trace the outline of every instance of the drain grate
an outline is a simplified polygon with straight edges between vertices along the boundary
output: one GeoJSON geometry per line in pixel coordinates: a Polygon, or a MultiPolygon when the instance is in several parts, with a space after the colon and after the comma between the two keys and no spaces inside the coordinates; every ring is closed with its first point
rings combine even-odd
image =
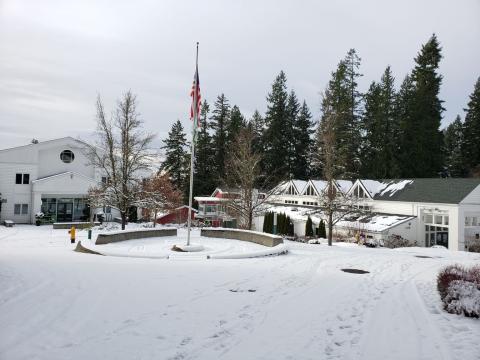
{"type": "Polygon", "coordinates": [[[359,269],[340,269],[344,272],[356,274],[366,274],[370,272],[368,271],[367,271],[359,269]]]}

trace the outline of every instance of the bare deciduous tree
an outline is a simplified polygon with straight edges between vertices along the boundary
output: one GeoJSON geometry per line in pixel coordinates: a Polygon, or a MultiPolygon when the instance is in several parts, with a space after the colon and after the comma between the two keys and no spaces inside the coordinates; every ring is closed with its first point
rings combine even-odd
{"type": "Polygon", "coordinates": [[[328,245],[332,246],[333,226],[349,214],[362,212],[358,206],[358,199],[353,196],[348,196],[337,190],[335,179],[337,175],[338,161],[336,154],[335,143],[335,114],[327,109],[323,121],[321,131],[319,132],[321,148],[319,150],[322,161],[324,178],[327,182],[327,186],[319,199],[319,205],[322,212],[326,215],[326,219],[328,231],[328,245]]]}
{"type": "Polygon", "coordinates": [[[105,205],[117,208],[120,212],[122,221],[122,231],[125,227],[128,210],[141,197],[141,177],[148,171],[149,159],[149,146],[155,135],[144,132],[142,128],[142,122],[137,111],[137,102],[135,94],[128,90],[117,103],[117,107],[110,118],[107,118],[100,96],[98,96],[96,105],[97,109],[97,140],[95,144],[87,146],[87,155],[92,165],[99,169],[108,181],[91,190],[90,196],[91,203],[105,205]]]}
{"type": "Polygon", "coordinates": [[[255,136],[250,128],[244,128],[238,133],[226,162],[226,172],[225,183],[239,191],[240,196],[230,198],[226,205],[228,206],[229,212],[237,217],[239,221],[239,227],[247,229],[252,229],[253,219],[264,212],[270,193],[264,193],[260,194],[258,189],[263,185],[259,184],[260,178],[260,164],[262,156],[252,150],[252,142],[255,136]]]}

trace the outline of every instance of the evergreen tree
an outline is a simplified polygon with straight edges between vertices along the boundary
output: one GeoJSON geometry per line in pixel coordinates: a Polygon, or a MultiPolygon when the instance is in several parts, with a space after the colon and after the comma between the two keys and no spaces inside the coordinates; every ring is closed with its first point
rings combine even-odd
{"type": "Polygon", "coordinates": [[[201,106],[200,121],[200,127],[197,131],[195,151],[194,186],[193,190],[194,196],[203,195],[208,195],[212,193],[217,185],[212,177],[212,173],[214,170],[214,153],[212,147],[212,140],[209,131],[208,115],[209,113],[209,106],[206,99],[201,106]]]}
{"type": "Polygon", "coordinates": [[[313,225],[312,220],[310,216],[308,216],[306,223],[305,232],[305,236],[308,237],[312,237],[313,235],[313,225]]]}
{"type": "Polygon", "coordinates": [[[412,93],[406,104],[401,105],[407,108],[408,117],[402,120],[402,127],[403,135],[400,149],[404,159],[402,163],[404,177],[436,177],[442,169],[442,151],[443,141],[440,127],[443,109],[439,94],[442,77],[437,71],[442,56],[439,43],[434,33],[415,59],[416,64],[411,76],[412,86],[412,93]]]}
{"type": "Polygon", "coordinates": [[[312,117],[306,102],[304,101],[301,107],[295,124],[294,125],[294,156],[295,160],[293,166],[293,178],[298,179],[307,180],[311,174],[311,165],[312,161],[311,154],[312,148],[314,144],[312,139],[313,127],[312,117]]]}
{"type": "Polygon", "coordinates": [[[398,120],[395,114],[395,100],[394,79],[391,73],[390,67],[387,67],[381,79],[380,83],[373,82],[365,96],[365,109],[363,117],[364,134],[364,138],[362,146],[362,177],[377,179],[394,178],[400,176],[400,171],[397,157],[398,151],[398,145],[399,129],[398,120]]]}
{"type": "Polygon", "coordinates": [[[364,76],[359,72],[360,62],[361,60],[358,56],[355,49],[350,49],[344,61],[345,63],[345,86],[348,93],[348,99],[346,104],[346,108],[348,111],[345,126],[347,141],[343,145],[347,152],[347,159],[345,173],[346,177],[358,177],[361,164],[360,156],[361,138],[361,109],[362,95],[358,90],[358,77],[364,76]]]}
{"type": "Polygon", "coordinates": [[[325,130],[325,121],[327,117],[334,119],[334,124],[333,128],[335,141],[335,152],[336,156],[335,173],[335,177],[353,178],[358,177],[360,166],[361,120],[361,95],[357,89],[357,80],[361,75],[358,71],[360,60],[354,49],[351,49],[344,60],[340,61],[336,71],[332,73],[332,77],[324,93],[321,106],[322,110],[322,116],[317,133],[317,144],[320,150],[320,159],[323,157],[322,152],[321,135],[325,130]]]}
{"type": "Polygon", "coordinates": [[[326,228],[325,223],[322,218],[319,224],[319,229],[318,236],[321,238],[327,238],[326,232],[326,228]]]}
{"type": "Polygon", "coordinates": [[[403,177],[411,177],[415,173],[411,170],[416,164],[412,164],[410,159],[413,159],[417,150],[415,138],[420,124],[415,118],[413,112],[413,105],[415,93],[414,85],[411,76],[407,74],[402,83],[396,98],[396,115],[400,126],[399,147],[398,158],[399,156],[400,176],[403,177]]]}
{"type": "Polygon", "coordinates": [[[160,165],[160,171],[166,171],[169,175],[169,177],[175,188],[181,191],[184,191],[186,187],[189,171],[189,155],[186,150],[188,147],[185,134],[180,120],[177,120],[172,126],[167,139],[163,140],[164,145],[161,149],[165,149],[166,157],[165,161],[160,165]]]}
{"type": "Polygon", "coordinates": [[[480,175],[480,76],[476,82],[473,93],[470,96],[470,100],[467,106],[464,127],[464,136],[465,142],[463,151],[466,163],[469,169],[470,174],[476,174],[480,175]]]}
{"type": "Polygon", "coordinates": [[[244,117],[241,113],[237,105],[234,105],[231,109],[230,114],[229,121],[227,121],[226,132],[226,138],[227,148],[232,144],[239,133],[241,129],[246,128],[246,121],[244,117]]]}
{"type": "Polygon", "coordinates": [[[263,143],[265,147],[265,171],[269,176],[269,185],[276,184],[287,176],[285,174],[288,169],[289,143],[287,128],[288,117],[287,110],[287,101],[288,95],[287,90],[285,73],[282,70],[272,85],[272,91],[268,94],[267,99],[268,104],[265,118],[266,128],[264,134],[263,143]]]}
{"type": "Polygon", "coordinates": [[[265,120],[256,109],[254,113],[248,124],[248,125],[252,130],[254,137],[252,144],[252,148],[255,153],[264,153],[264,148],[262,140],[265,129],[265,120]]]}
{"type": "Polygon", "coordinates": [[[213,174],[214,181],[218,182],[225,177],[225,165],[227,138],[227,124],[229,120],[230,112],[230,106],[224,94],[222,94],[217,97],[211,119],[211,128],[213,129],[212,142],[214,154],[214,170],[213,174]]]}
{"type": "Polygon", "coordinates": [[[452,177],[461,177],[465,176],[465,169],[464,158],[462,152],[463,140],[464,132],[462,123],[459,114],[454,121],[444,130],[444,144],[445,166],[447,173],[452,177]]]}
{"type": "Polygon", "coordinates": [[[287,167],[286,171],[287,177],[291,179],[295,177],[295,163],[297,159],[297,155],[295,152],[296,141],[297,133],[296,128],[297,120],[300,109],[300,105],[293,89],[291,91],[288,97],[286,110],[287,112],[285,127],[284,131],[285,133],[285,139],[287,142],[286,146],[287,148],[287,167]]]}

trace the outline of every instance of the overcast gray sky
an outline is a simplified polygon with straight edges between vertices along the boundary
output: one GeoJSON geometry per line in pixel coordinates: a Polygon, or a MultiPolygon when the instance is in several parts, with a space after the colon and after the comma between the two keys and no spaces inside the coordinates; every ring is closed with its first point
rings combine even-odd
{"type": "Polygon", "coordinates": [[[441,93],[445,109],[443,125],[450,123],[458,112],[461,116],[480,71],[480,0],[319,1],[215,1],[175,1],[29,0],[0,0],[0,148],[26,144],[34,137],[42,141],[62,136],[87,137],[95,128],[95,101],[97,93],[101,94],[108,109],[114,108],[115,100],[128,88],[138,95],[139,109],[148,129],[157,133],[157,146],[164,137],[177,118],[190,130],[188,117],[190,102],[189,93],[193,77],[195,41],[200,41],[199,70],[202,96],[212,103],[221,91],[248,117],[257,109],[264,113],[266,106],[265,98],[275,77],[282,69],[286,72],[289,87],[295,89],[299,98],[306,100],[317,120],[319,115],[319,94],[325,87],[332,71],[350,48],[355,48],[362,59],[360,90],[365,91],[371,81],[378,80],[388,63],[392,66],[397,86],[414,65],[413,59],[421,47],[435,31],[444,50],[440,70],[444,77],[441,93]]]}

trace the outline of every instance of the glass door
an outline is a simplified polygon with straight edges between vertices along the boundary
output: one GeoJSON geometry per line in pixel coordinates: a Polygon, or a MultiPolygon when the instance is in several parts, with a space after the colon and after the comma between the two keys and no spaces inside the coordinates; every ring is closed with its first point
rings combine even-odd
{"type": "Polygon", "coordinates": [[[60,199],[58,200],[57,209],[57,221],[60,222],[71,222],[73,219],[73,199],[60,199]]]}

